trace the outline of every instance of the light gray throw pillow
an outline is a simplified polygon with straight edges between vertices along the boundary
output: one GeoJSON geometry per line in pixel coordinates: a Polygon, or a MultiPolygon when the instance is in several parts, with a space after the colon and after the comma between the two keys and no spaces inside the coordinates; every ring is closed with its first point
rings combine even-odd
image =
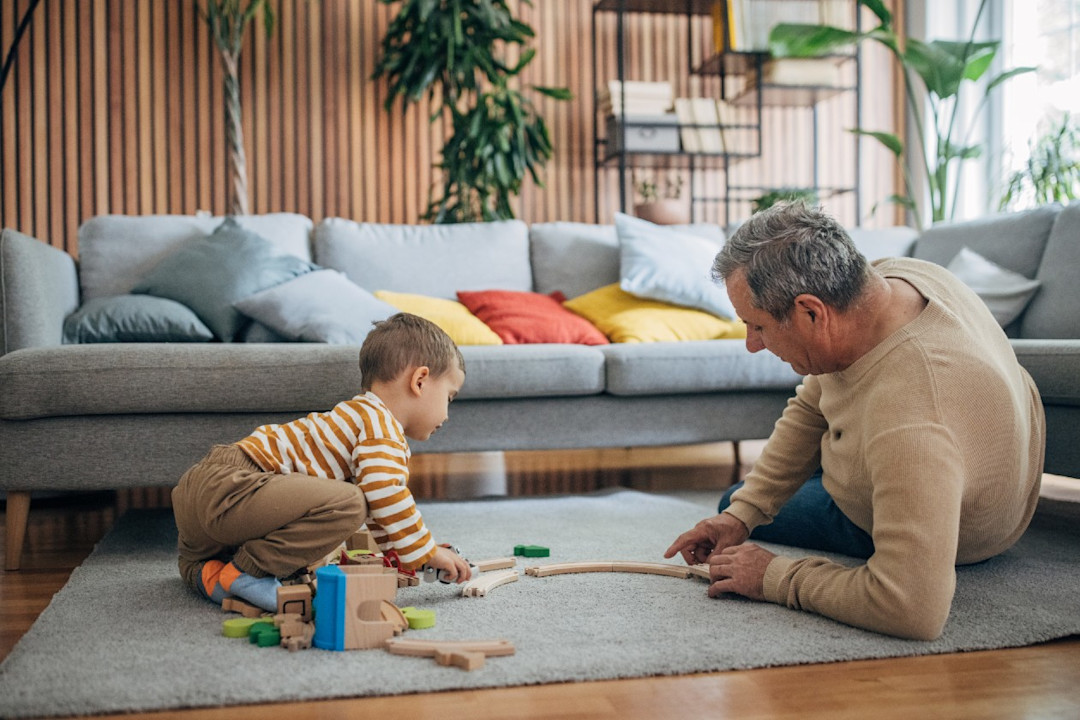
{"type": "Polygon", "coordinates": [[[710,276],[713,260],[721,248],[719,244],[688,233],[675,230],[617,212],[614,219],[620,247],[620,286],[622,290],[636,296],[702,310],[727,319],[735,319],[736,313],[723,286],[713,281],[710,276]]]}
{"type": "Polygon", "coordinates": [[[229,217],[210,236],[185,242],[179,249],[161,260],[133,289],[132,293],[153,295],[177,301],[192,309],[217,337],[226,342],[232,341],[247,320],[232,303],[265,289],[308,272],[316,267],[312,263],[282,252],[266,239],[240,226],[235,218],[229,217]]]}
{"type": "Polygon", "coordinates": [[[375,321],[382,320],[397,312],[394,307],[378,299],[337,271],[322,269],[298,277],[257,293],[235,303],[236,309],[286,338],[294,340],[335,344],[361,344],[375,321]]]}
{"type": "Polygon", "coordinates": [[[170,300],[147,295],[123,295],[111,297],[91,299],[66,318],[64,324],[64,344],[91,343],[144,342],[206,342],[213,339],[213,334],[191,309],[180,303],[170,300]]]}
{"type": "Polygon", "coordinates": [[[985,302],[999,324],[1004,327],[1014,321],[1024,310],[1040,286],[1040,282],[997,265],[967,247],[963,247],[946,267],[985,302]]]}

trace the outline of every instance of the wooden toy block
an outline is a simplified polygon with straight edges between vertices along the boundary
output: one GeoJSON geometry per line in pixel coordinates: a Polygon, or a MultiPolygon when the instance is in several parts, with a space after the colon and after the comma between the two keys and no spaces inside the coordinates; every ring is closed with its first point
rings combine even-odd
{"type": "Polygon", "coordinates": [[[367,649],[378,647],[386,640],[403,631],[397,623],[383,620],[382,602],[393,602],[397,588],[397,570],[373,565],[328,566],[317,571],[319,590],[315,597],[316,630],[313,643],[316,647],[334,650],[367,649]]]}
{"type": "Polygon", "coordinates": [[[516,569],[510,569],[497,572],[493,572],[484,574],[472,579],[464,584],[462,590],[462,596],[469,597],[482,597],[486,595],[488,591],[502,585],[518,581],[519,575],[516,569]]]}
{"type": "Polygon", "coordinates": [[[284,586],[277,589],[277,614],[285,614],[294,613],[298,615],[305,621],[310,621],[312,617],[312,608],[313,594],[311,589],[307,584],[284,586]]]}
{"type": "Polygon", "coordinates": [[[515,567],[517,562],[517,557],[511,556],[510,557],[494,558],[484,560],[472,563],[478,572],[484,572],[515,567]]]}
{"type": "Polygon", "coordinates": [[[362,528],[352,535],[346,542],[346,550],[365,550],[372,553],[377,553],[381,551],[368,528],[362,528]]]}
{"type": "Polygon", "coordinates": [[[420,579],[415,575],[408,575],[408,574],[399,572],[397,576],[397,585],[399,588],[417,586],[420,584],[420,579]]]}
{"type": "Polygon", "coordinates": [[[300,633],[288,636],[282,636],[281,645],[291,652],[303,649],[307,649],[311,647],[313,637],[316,629],[312,623],[302,623],[302,628],[300,633]]]}
{"type": "Polygon", "coordinates": [[[222,603],[222,609],[227,612],[236,612],[247,618],[258,618],[269,614],[263,610],[242,600],[238,597],[225,597],[222,603]]]}
{"type": "Polygon", "coordinates": [[[486,656],[481,652],[441,651],[436,650],[435,659],[438,664],[444,666],[455,666],[467,671],[470,671],[482,668],[485,664],[486,656]]]}
{"type": "Polygon", "coordinates": [[[514,556],[535,557],[550,557],[550,549],[544,546],[532,545],[516,545],[514,548],[514,556]]]}

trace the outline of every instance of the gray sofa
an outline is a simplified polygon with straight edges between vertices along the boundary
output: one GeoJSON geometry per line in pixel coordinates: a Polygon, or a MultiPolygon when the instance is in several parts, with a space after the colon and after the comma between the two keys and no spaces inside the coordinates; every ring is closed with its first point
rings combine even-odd
{"type": "MultiPolygon", "coordinates": [[[[246,343],[152,343],[62,344],[64,320],[83,302],[128,292],[143,274],[182,243],[209,233],[221,218],[170,216],[130,217],[106,216],[89,219],[79,230],[80,260],[9,229],[0,238],[0,488],[7,493],[7,568],[18,568],[31,492],[172,485],[212,444],[239,439],[260,423],[286,421],[354,394],[360,384],[355,345],[250,342],[271,337],[250,331],[246,343]]],[[[661,445],[766,438],[800,378],[770,353],[749,354],[740,339],[643,344],[466,346],[467,381],[446,425],[428,442],[415,444],[416,452],[433,452],[661,445]]],[[[469,226],[392,226],[328,219],[314,225],[304,216],[280,214],[244,218],[242,222],[284,251],[340,271],[361,287],[452,298],[459,289],[562,290],[570,298],[619,280],[619,244],[613,227],[571,223],[524,224],[516,221],[469,226]]],[[[1009,327],[1020,357],[1042,389],[1051,426],[1047,462],[1048,471],[1080,476],[1080,452],[1073,441],[1080,423],[1080,318],[1076,277],[1080,262],[1080,205],[1063,211],[1057,207],[931,230],[919,239],[907,228],[852,231],[857,243],[870,258],[907,253],[944,263],[965,245],[1006,267],[1043,282],[1025,313],[1009,327]]],[[[719,228],[704,226],[692,230],[719,243],[719,228]]]]}

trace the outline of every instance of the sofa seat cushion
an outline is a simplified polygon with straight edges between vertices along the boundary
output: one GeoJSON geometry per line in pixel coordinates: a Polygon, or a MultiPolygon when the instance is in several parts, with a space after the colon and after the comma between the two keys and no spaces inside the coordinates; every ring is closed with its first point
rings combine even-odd
{"type": "Polygon", "coordinates": [[[1080,340],[1063,340],[1015,339],[1011,341],[1018,360],[1032,377],[1038,388],[1045,404],[1080,406],[1080,385],[1077,381],[1080,376],[1080,340]]]}
{"type": "Polygon", "coordinates": [[[313,237],[315,260],[320,266],[341,271],[356,284],[370,291],[383,290],[406,293],[416,293],[456,301],[456,291],[498,288],[513,290],[532,290],[532,273],[530,267],[527,226],[519,220],[443,225],[404,225],[355,222],[340,218],[328,218],[317,224],[313,237]]]}
{"type": "Polygon", "coordinates": [[[460,348],[466,363],[466,380],[457,399],[514,398],[591,395],[603,392],[605,384],[605,357],[596,346],[557,344],[522,344],[495,346],[468,346],[460,348]]]}
{"type": "Polygon", "coordinates": [[[719,391],[754,391],[766,389],[792,389],[801,382],[801,377],[786,363],[768,352],[749,353],[743,340],[715,340],[700,342],[633,344],[614,344],[600,348],[607,360],[607,392],[617,395],[633,395],[690,394],[719,391]]]}
{"type": "Polygon", "coordinates": [[[358,347],[320,344],[269,344],[265,345],[138,343],[119,343],[103,345],[68,345],[52,348],[26,348],[0,357],[0,419],[15,420],[57,416],[205,412],[307,412],[326,409],[359,391],[358,347]]]}

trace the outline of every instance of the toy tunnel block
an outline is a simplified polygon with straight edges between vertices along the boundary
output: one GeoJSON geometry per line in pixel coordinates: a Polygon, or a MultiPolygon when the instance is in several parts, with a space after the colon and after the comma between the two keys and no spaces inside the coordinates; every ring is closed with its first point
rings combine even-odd
{"type": "Polygon", "coordinates": [[[303,621],[310,621],[312,617],[312,611],[313,595],[310,587],[306,585],[281,586],[277,590],[277,614],[298,614],[303,621]]]}
{"type": "Polygon", "coordinates": [[[397,624],[383,619],[382,606],[383,601],[392,603],[396,596],[397,584],[396,569],[370,565],[351,565],[347,566],[329,566],[318,570],[317,577],[319,590],[314,599],[314,611],[317,619],[314,643],[317,648],[335,650],[366,649],[378,647],[387,639],[402,631],[397,624]]]}

